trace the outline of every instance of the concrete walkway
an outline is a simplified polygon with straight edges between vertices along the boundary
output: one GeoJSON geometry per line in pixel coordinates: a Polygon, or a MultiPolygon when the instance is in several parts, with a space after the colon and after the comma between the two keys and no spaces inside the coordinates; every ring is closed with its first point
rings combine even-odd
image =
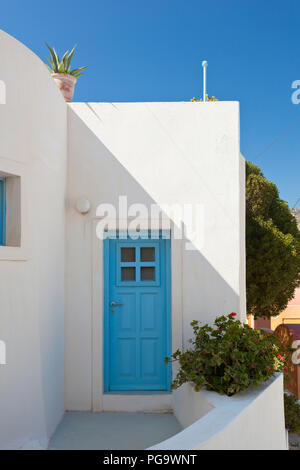
{"type": "Polygon", "coordinates": [[[112,412],[93,413],[87,412],[66,412],[56,431],[51,439],[49,446],[49,450],[70,450],[74,449],[79,450],[134,450],[145,449],[168,438],[182,430],[181,426],[173,414],[112,412]]]}

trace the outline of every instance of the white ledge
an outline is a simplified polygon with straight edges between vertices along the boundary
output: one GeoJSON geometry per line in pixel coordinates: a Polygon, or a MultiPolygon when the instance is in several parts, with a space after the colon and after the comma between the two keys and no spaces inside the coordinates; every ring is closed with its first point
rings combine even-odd
{"type": "Polygon", "coordinates": [[[284,422],[283,395],[283,376],[279,373],[276,377],[261,385],[230,397],[204,390],[200,392],[195,392],[190,384],[186,384],[174,392],[174,411],[177,418],[185,429],[172,437],[152,447],[151,450],[197,450],[252,450],[256,449],[287,450],[287,443],[284,422]]]}

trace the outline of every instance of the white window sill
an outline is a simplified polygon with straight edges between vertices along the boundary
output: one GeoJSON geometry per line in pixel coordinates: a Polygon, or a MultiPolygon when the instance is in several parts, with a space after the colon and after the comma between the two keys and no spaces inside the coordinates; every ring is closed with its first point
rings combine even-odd
{"type": "Polygon", "coordinates": [[[24,247],[16,247],[0,246],[0,262],[3,261],[27,261],[28,257],[26,253],[26,251],[24,247]]]}

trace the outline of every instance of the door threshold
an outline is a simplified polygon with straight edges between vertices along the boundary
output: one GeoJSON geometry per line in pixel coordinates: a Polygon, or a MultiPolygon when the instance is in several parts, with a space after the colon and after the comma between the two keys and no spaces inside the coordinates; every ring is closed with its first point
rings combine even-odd
{"type": "Polygon", "coordinates": [[[149,392],[144,393],[140,391],[139,392],[119,393],[120,392],[106,393],[102,396],[103,411],[117,411],[140,412],[162,412],[160,413],[171,412],[173,409],[173,400],[172,393],[168,392],[159,393],[149,392]]]}

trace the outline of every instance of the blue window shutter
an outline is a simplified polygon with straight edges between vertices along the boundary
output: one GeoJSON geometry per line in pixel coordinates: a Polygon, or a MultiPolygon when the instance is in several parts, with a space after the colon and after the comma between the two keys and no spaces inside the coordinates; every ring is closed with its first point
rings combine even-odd
{"type": "Polygon", "coordinates": [[[5,245],[5,229],[6,209],[6,184],[5,178],[0,178],[0,244],[1,246],[5,245]]]}

